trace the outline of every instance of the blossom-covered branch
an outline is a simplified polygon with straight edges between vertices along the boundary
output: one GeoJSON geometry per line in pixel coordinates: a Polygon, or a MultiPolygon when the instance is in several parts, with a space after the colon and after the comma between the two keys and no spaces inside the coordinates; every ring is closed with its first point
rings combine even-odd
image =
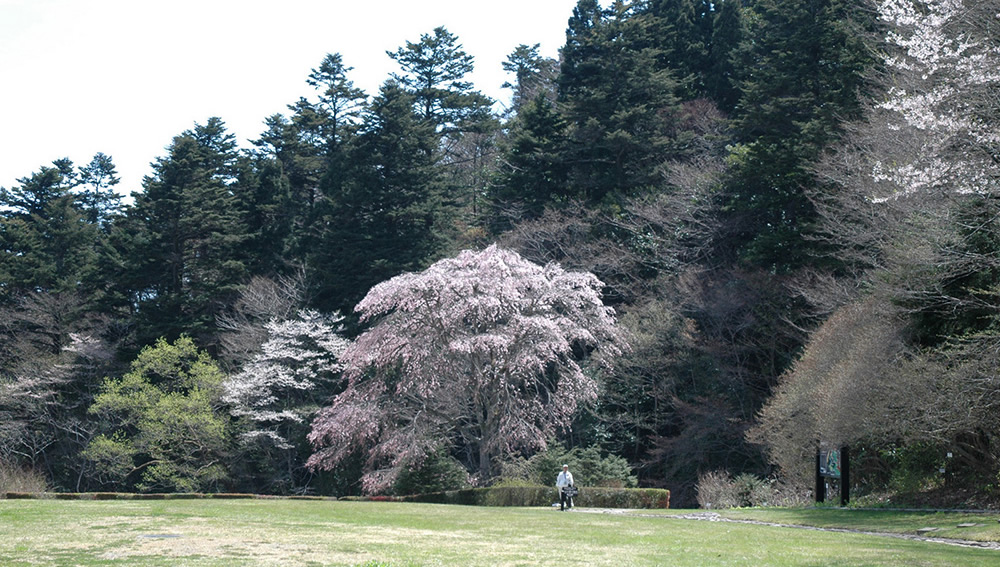
{"type": "Polygon", "coordinates": [[[596,348],[609,358],[626,348],[612,310],[601,302],[601,282],[590,273],[568,272],[554,264],[541,267],[494,245],[480,252],[467,251],[431,266],[423,272],[403,274],[373,288],[356,309],[371,326],[341,356],[349,383],[346,390],[316,418],[310,438],[317,450],[308,463],[317,468],[333,468],[355,449],[368,450],[368,472],[364,480],[366,491],[375,492],[387,490],[401,466],[419,464],[431,451],[443,445],[454,445],[466,458],[466,465],[485,480],[501,457],[540,450],[556,428],[567,427],[579,403],[593,401],[597,394],[597,381],[581,364],[596,348]]]}
{"type": "Polygon", "coordinates": [[[884,61],[892,81],[886,100],[877,106],[874,120],[885,120],[888,129],[906,134],[896,138],[897,143],[891,152],[874,161],[871,174],[873,180],[886,190],[872,197],[876,201],[937,189],[952,190],[964,193],[983,193],[994,190],[1000,173],[995,157],[1000,145],[1000,133],[995,130],[993,120],[996,108],[995,92],[1000,83],[1000,47],[995,36],[1000,17],[997,1],[969,2],[961,0],[883,0],[876,3],[879,16],[889,27],[886,39],[888,46],[884,61]],[[993,20],[993,26],[980,26],[984,18],[993,20]]]}

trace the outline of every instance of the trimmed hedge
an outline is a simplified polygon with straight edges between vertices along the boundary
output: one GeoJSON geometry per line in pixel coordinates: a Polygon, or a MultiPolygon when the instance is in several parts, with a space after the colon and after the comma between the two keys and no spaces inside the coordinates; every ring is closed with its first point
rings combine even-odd
{"type": "Polygon", "coordinates": [[[1,494],[0,498],[13,499],[48,499],[71,500],[171,500],[194,499],[275,499],[279,498],[309,500],[336,500],[336,497],[314,496],[290,496],[286,497],[240,493],[127,493],[109,492],[77,493],[71,492],[63,493],[41,492],[36,493],[22,492],[8,492],[1,494]]]}
{"type": "MultiPolygon", "coordinates": [[[[468,489],[399,497],[398,501],[466,505],[491,506],[523,506],[527,507],[548,506],[559,501],[558,491],[555,487],[535,486],[498,486],[500,487],[468,489]]],[[[579,489],[579,493],[574,500],[575,505],[585,507],[636,509],[669,508],[670,491],[663,489],[634,489],[603,487],[587,487],[579,489]]]]}
{"type": "MultiPolygon", "coordinates": [[[[496,486],[498,487],[467,489],[399,497],[387,496],[361,497],[342,497],[347,501],[393,501],[488,506],[546,507],[559,501],[557,488],[544,486],[496,486]]],[[[584,487],[574,499],[576,506],[602,508],[645,509],[669,508],[670,491],[662,489],[633,489],[606,487],[584,487]]],[[[87,493],[46,493],[6,492],[2,498],[11,499],[111,500],[168,500],[191,499],[249,499],[282,498],[273,496],[233,493],[115,493],[109,492],[87,493]]],[[[311,496],[291,496],[284,498],[308,500],[338,500],[333,497],[311,496]]]]}

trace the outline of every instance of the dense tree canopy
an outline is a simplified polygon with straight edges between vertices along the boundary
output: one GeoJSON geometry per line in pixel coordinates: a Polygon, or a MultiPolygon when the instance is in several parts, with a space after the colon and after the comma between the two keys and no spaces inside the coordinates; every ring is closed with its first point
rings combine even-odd
{"type": "Polygon", "coordinates": [[[220,118],[209,118],[171,139],[140,187],[122,187],[112,157],[99,152],[82,168],[59,158],[0,190],[0,461],[42,471],[54,489],[232,490],[286,493],[420,490],[494,481],[561,455],[592,454],[641,485],[669,487],[675,505],[694,504],[699,479],[771,474],[801,491],[816,444],[852,443],[865,456],[855,474],[866,491],[932,488],[983,497],[999,463],[1000,430],[995,425],[1000,232],[997,194],[998,0],[580,0],[566,19],[566,40],[557,58],[544,57],[538,44],[511,46],[506,61],[475,62],[456,35],[441,26],[387,53],[398,66],[375,94],[356,88],[344,56],[329,52],[303,80],[307,94],[263,121],[261,135],[243,150],[220,118]],[[471,84],[474,63],[508,71],[510,100],[492,101],[471,84]],[[956,454],[945,477],[936,472],[945,449],[956,454]]]}
{"type": "Polygon", "coordinates": [[[995,378],[997,311],[997,169],[994,161],[996,100],[990,93],[1000,79],[995,70],[1000,57],[995,29],[982,25],[997,14],[998,2],[967,3],[948,0],[933,2],[876,2],[879,19],[889,29],[879,51],[884,54],[883,98],[869,103],[866,120],[851,125],[844,149],[828,158],[818,171],[840,186],[840,193],[822,198],[824,227],[842,259],[861,272],[851,286],[864,292],[841,293],[835,312],[813,336],[803,356],[783,379],[778,394],[765,407],[757,434],[788,476],[802,477],[801,448],[810,443],[850,443],[872,454],[869,465],[874,471],[890,469],[889,481],[903,489],[907,478],[936,487],[945,480],[937,473],[948,451],[955,456],[948,464],[951,483],[974,486],[994,474],[998,433],[993,416],[998,399],[995,378]]]}
{"type": "Polygon", "coordinates": [[[120,378],[107,378],[89,411],[100,418],[103,432],[90,441],[83,455],[92,463],[98,477],[110,486],[131,487],[150,492],[175,491],[186,492],[217,489],[226,478],[227,422],[217,409],[223,374],[206,353],[198,350],[190,338],[183,337],[172,343],[161,340],[155,346],[144,349],[132,364],[130,371],[120,378]]]}

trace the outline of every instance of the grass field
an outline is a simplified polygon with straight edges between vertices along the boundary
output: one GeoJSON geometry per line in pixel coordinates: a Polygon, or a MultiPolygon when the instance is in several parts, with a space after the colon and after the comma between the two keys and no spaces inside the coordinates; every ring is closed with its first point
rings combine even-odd
{"type": "MultiPolygon", "coordinates": [[[[335,565],[358,566],[466,565],[767,566],[969,566],[1000,565],[1000,551],[868,535],[740,523],[697,521],[669,517],[682,511],[643,514],[561,513],[553,509],[491,508],[392,503],[283,500],[220,500],[106,501],[0,500],[0,565],[135,566],[335,565]]],[[[913,534],[922,527],[965,530],[944,536],[995,541],[1000,535],[994,517],[804,509],[800,510],[736,510],[725,515],[738,519],[913,534]],[[978,526],[956,528],[968,522],[978,526]]]]}

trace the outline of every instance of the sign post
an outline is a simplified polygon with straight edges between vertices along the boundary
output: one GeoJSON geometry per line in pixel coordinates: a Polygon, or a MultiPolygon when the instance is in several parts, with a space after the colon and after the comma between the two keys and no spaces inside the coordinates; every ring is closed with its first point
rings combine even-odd
{"type": "Polygon", "coordinates": [[[827,450],[818,449],[816,459],[816,503],[824,503],[826,495],[826,479],[840,480],[840,499],[842,507],[849,502],[850,473],[849,448],[845,446],[839,449],[827,450]]]}

